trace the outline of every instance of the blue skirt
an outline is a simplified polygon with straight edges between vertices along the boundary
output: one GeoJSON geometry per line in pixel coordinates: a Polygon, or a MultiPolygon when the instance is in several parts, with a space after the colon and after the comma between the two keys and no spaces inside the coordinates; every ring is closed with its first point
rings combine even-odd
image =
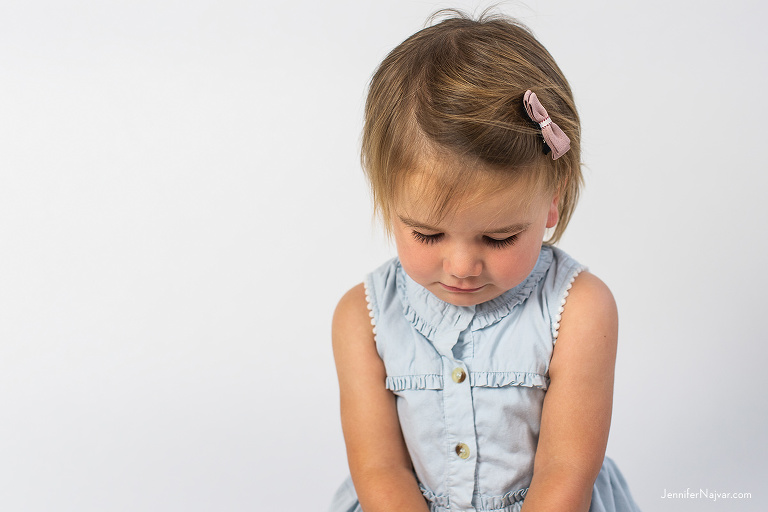
{"type": "MultiPolygon", "coordinates": [[[[640,512],[630,493],[627,483],[615,463],[610,458],[606,457],[593,487],[592,499],[589,512],[640,512]]],[[[337,491],[328,512],[362,512],[351,478],[348,477],[337,491]]],[[[502,509],[496,509],[492,512],[520,512],[524,499],[502,509]]],[[[430,512],[449,512],[446,508],[430,503],[430,512]]],[[[476,512],[491,512],[478,510],[476,512]]],[[[450,512],[457,512],[453,508],[450,512]]]]}

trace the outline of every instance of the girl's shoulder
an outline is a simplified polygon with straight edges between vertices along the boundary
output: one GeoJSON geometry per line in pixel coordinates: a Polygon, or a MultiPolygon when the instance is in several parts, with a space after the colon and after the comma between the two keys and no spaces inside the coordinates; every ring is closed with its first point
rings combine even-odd
{"type": "MultiPolygon", "coordinates": [[[[580,263],[563,250],[556,247],[550,247],[553,255],[553,262],[552,267],[548,273],[547,278],[551,282],[550,286],[560,298],[561,313],[567,310],[571,325],[575,319],[587,316],[616,317],[616,305],[612,294],[608,286],[598,277],[590,271],[588,267],[580,263]],[[590,313],[585,316],[580,313],[590,313]]],[[[606,321],[611,318],[601,318],[606,321]]]]}
{"type": "Polygon", "coordinates": [[[378,302],[382,297],[382,293],[392,295],[396,293],[399,265],[399,259],[395,256],[364,277],[364,281],[354,286],[343,295],[336,307],[332,327],[334,333],[340,333],[352,330],[352,338],[364,338],[374,341],[375,325],[375,317],[373,312],[378,302]]]}
{"type": "Polygon", "coordinates": [[[337,339],[365,339],[373,336],[370,319],[365,285],[362,282],[354,286],[343,295],[339,301],[336,307],[333,318],[332,326],[334,345],[336,345],[337,339]]]}
{"type": "Polygon", "coordinates": [[[615,300],[608,286],[599,278],[587,270],[582,270],[575,278],[568,289],[563,318],[563,324],[572,329],[577,326],[584,328],[588,323],[601,325],[616,324],[618,315],[615,300]]]}

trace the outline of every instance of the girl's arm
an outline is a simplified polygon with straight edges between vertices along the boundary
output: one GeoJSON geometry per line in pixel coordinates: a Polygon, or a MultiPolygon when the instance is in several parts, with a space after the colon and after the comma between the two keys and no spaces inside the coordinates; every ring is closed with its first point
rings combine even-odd
{"type": "Polygon", "coordinates": [[[593,485],[603,463],[610,425],[618,326],[617,310],[612,294],[605,284],[595,276],[585,271],[577,276],[569,293],[560,324],[559,333],[550,365],[550,384],[544,399],[540,434],[535,458],[533,478],[523,506],[523,512],[587,512],[590,505],[593,485]]]}
{"type": "Polygon", "coordinates": [[[427,512],[428,508],[416,481],[409,456],[402,436],[395,404],[395,396],[385,388],[386,375],[384,365],[376,350],[364,289],[362,283],[348,291],[340,301],[334,314],[332,331],[333,347],[339,381],[342,425],[351,475],[361,506],[365,512],[427,512]]]}

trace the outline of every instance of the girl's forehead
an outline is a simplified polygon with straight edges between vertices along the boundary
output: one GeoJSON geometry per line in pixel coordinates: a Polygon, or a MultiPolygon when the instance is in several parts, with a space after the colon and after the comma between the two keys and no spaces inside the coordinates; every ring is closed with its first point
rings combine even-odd
{"type": "Polygon", "coordinates": [[[546,188],[527,173],[522,173],[516,176],[507,176],[479,172],[461,173],[449,177],[433,172],[414,172],[405,176],[395,194],[395,206],[432,205],[443,204],[447,206],[457,207],[491,201],[499,199],[510,204],[521,206],[528,205],[535,200],[547,194],[546,188]]]}
{"type": "Polygon", "coordinates": [[[482,223],[486,221],[493,224],[496,220],[514,218],[520,220],[531,215],[544,202],[551,202],[551,194],[547,194],[545,189],[529,177],[509,179],[501,179],[497,176],[484,176],[473,173],[463,180],[459,179],[452,183],[446,183],[429,175],[417,174],[409,176],[404,180],[395,196],[394,214],[431,225],[436,225],[469,216],[478,219],[482,223]]]}

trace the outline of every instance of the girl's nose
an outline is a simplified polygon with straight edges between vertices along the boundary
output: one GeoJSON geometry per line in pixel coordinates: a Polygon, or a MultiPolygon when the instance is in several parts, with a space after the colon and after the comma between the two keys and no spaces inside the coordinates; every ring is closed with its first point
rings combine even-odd
{"type": "Polygon", "coordinates": [[[453,252],[445,258],[443,263],[444,271],[457,278],[462,279],[479,276],[482,271],[482,261],[479,255],[475,254],[471,251],[463,250],[458,250],[453,252]]]}

